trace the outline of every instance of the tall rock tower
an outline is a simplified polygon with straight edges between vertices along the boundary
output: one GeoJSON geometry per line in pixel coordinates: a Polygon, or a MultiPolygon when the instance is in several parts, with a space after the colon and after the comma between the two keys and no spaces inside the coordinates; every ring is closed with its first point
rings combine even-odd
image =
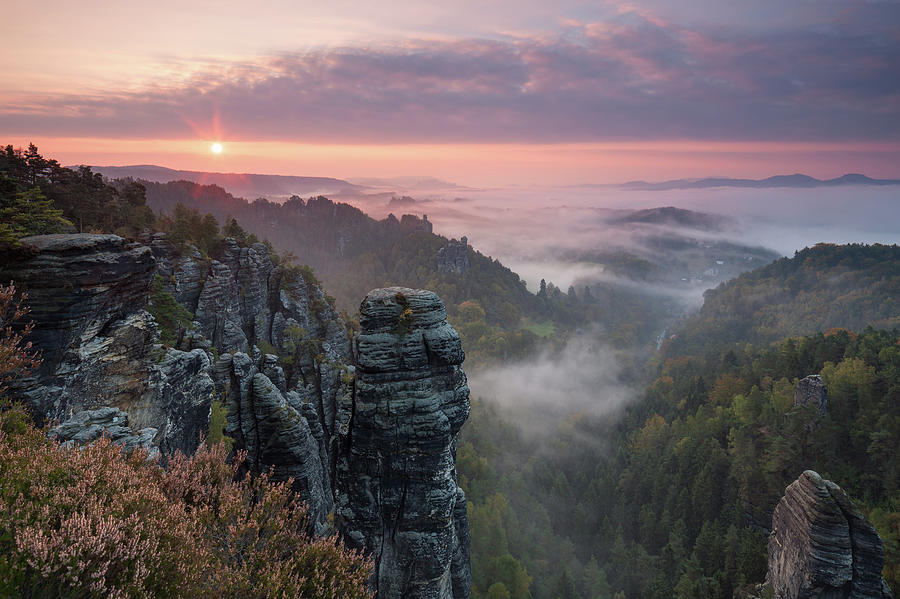
{"type": "Polygon", "coordinates": [[[470,593],[469,531],[464,494],[457,484],[455,461],[457,436],[469,413],[469,391],[462,365],[464,355],[458,334],[446,321],[446,309],[438,296],[430,291],[394,287],[371,291],[360,306],[361,333],[356,342],[356,375],[352,415],[340,441],[335,480],[336,524],[350,544],[365,549],[375,559],[374,584],[380,598],[463,599],[470,593]]]}

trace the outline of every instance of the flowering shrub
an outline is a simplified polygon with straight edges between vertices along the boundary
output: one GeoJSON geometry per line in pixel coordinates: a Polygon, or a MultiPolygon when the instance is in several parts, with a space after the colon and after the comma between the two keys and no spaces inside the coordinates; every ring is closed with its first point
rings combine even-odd
{"type": "Polygon", "coordinates": [[[38,353],[32,347],[31,342],[27,342],[23,339],[31,332],[34,324],[28,323],[23,326],[17,327],[12,324],[24,317],[30,310],[21,303],[28,296],[24,294],[17,295],[15,285],[11,282],[7,285],[0,284],[0,398],[6,390],[8,383],[16,376],[26,373],[37,366],[40,361],[38,353]]]}
{"type": "Polygon", "coordinates": [[[201,448],[193,457],[175,455],[164,470],[139,450],[127,456],[106,438],[81,449],[67,450],[47,438],[44,430],[22,425],[23,411],[13,408],[0,413],[0,597],[110,597],[219,597],[251,598],[302,597],[332,599],[372,597],[365,584],[372,564],[340,544],[337,538],[313,538],[305,532],[307,512],[286,483],[273,483],[268,476],[238,477],[242,455],[229,464],[222,444],[201,448]]]}

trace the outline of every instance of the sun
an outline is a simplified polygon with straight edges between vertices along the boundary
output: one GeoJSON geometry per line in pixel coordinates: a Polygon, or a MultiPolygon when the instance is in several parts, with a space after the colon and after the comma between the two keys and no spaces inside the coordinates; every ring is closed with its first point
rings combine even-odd
{"type": "Polygon", "coordinates": [[[221,154],[223,151],[223,146],[221,143],[215,142],[216,143],[212,143],[210,147],[210,151],[214,154],[221,154]]]}

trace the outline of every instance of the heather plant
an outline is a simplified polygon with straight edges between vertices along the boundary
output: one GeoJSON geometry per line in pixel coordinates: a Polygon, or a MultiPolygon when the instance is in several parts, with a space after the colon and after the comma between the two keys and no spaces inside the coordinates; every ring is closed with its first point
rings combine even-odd
{"type": "Polygon", "coordinates": [[[164,470],[141,450],[126,455],[106,437],[84,448],[66,449],[34,427],[8,426],[21,421],[21,409],[12,408],[0,414],[0,597],[51,597],[82,598],[218,597],[251,598],[302,597],[330,599],[372,597],[366,586],[371,564],[339,543],[336,537],[318,538],[306,534],[307,510],[291,490],[289,482],[273,483],[266,474],[254,477],[240,475],[243,455],[227,464],[223,445],[202,446],[194,456],[174,455],[164,470]]]}
{"type": "Polygon", "coordinates": [[[10,282],[7,286],[0,284],[0,399],[7,389],[8,383],[16,376],[27,372],[36,367],[40,361],[38,353],[25,338],[31,331],[34,324],[16,325],[30,310],[21,303],[27,298],[26,294],[17,294],[14,283],[10,282]]]}

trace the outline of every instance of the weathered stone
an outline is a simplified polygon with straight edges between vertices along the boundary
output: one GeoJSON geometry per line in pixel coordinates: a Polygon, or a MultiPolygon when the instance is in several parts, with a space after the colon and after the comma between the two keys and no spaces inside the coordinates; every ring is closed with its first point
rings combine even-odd
{"type": "Polygon", "coordinates": [[[785,495],[776,507],[773,516],[773,527],[768,546],[768,583],[772,586],[776,599],[885,599],[893,597],[880,576],[884,561],[884,551],[882,541],[874,529],[855,508],[849,498],[839,486],[822,478],[815,472],[807,470],[785,490],[785,495]]]}
{"type": "Polygon", "coordinates": [[[198,302],[195,318],[199,326],[199,331],[221,351],[246,351],[248,347],[247,338],[241,327],[242,319],[238,285],[233,272],[227,265],[214,260],[211,264],[209,275],[205,281],[198,302]]]}
{"type": "Polygon", "coordinates": [[[175,298],[182,305],[192,313],[195,313],[204,282],[210,269],[210,261],[202,256],[198,249],[190,245],[182,254],[176,253],[171,244],[166,241],[164,234],[158,233],[151,238],[150,246],[157,263],[157,272],[166,288],[175,298]]]}
{"type": "Polygon", "coordinates": [[[825,416],[827,407],[827,391],[822,378],[820,375],[810,375],[800,380],[797,385],[794,395],[794,406],[809,406],[816,409],[820,416],[825,416]]]}
{"type": "Polygon", "coordinates": [[[207,353],[200,349],[185,352],[170,349],[150,372],[150,386],[154,394],[131,409],[130,416],[134,423],[154,423],[160,431],[157,439],[161,452],[166,456],[178,450],[189,455],[195,451],[201,439],[209,435],[209,416],[215,385],[210,375],[211,363],[207,353]]]}
{"type": "Polygon", "coordinates": [[[360,307],[361,332],[355,348],[358,356],[352,417],[343,437],[336,473],[336,523],[350,544],[364,549],[375,558],[374,584],[380,598],[468,598],[471,584],[465,499],[456,482],[455,457],[457,435],[469,412],[469,392],[461,365],[464,358],[457,334],[446,321],[446,312],[440,299],[433,292],[390,287],[370,292],[360,307]]]}
{"type": "Polygon", "coordinates": [[[467,248],[467,237],[463,236],[459,242],[452,240],[445,246],[438,250],[437,259],[437,268],[438,272],[460,274],[468,271],[470,267],[467,248]]]}
{"type": "MultiPolygon", "coordinates": [[[[235,446],[248,451],[247,465],[256,472],[272,470],[273,479],[279,481],[293,479],[293,487],[309,505],[311,520],[318,528],[322,527],[333,507],[333,498],[331,487],[330,464],[320,442],[313,433],[308,419],[315,414],[304,413],[301,406],[293,405],[267,376],[259,371],[258,366],[250,356],[239,352],[231,357],[231,381],[229,386],[227,434],[235,440],[235,446]]],[[[312,418],[314,427],[322,428],[316,418],[312,418]]]]}
{"type": "Polygon", "coordinates": [[[104,407],[93,410],[83,410],[63,423],[51,428],[49,432],[51,438],[55,438],[65,445],[84,445],[95,441],[104,435],[110,438],[113,442],[122,444],[126,453],[138,448],[146,449],[150,458],[157,455],[158,451],[154,444],[153,440],[157,433],[156,429],[150,428],[135,431],[129,426],[128,415],[119,409],[111,407],[104,407]]]}
{"type": "Polygon", "coordinates": [[[20,240],[25,247],[19,256],[10,256],[0,267],[0,281],[12,280],[29,294],[30,317],[36,324],[30,338],[43,352],[42,372],[52,372],[64,358],[64,354],[73,346],[95,337],[111,323],[121,319],[144,305],[153,274],[154,260],[148,248],[113,235],[60,234],[29,237],[20,240]]]}
{"type": "Polygon", "coordinates": [[[39,420],[72,423],[66,430],[84,424],[84,433],[71,436],[74,442],[90,436],[107,425],[94,421],[106,408],[121,410],[142,439],[153,430],[152,445],[165,453],[178,449],[192,454],[206,429],[213,386],[208,374],[209,360],[200,349],[187,354],[155,345],[158,330],[152,316],[144,310],[154,272],[154,260],[150,249],[112,235],[49,235],[22,239],[25,250],[0,266],[0,281],[14,280],[28,294],[29,318],[36,324],[30,340],[42,351],[43,363],[33,375],[17,380],[11,391],[29,403],[39,420]]]}

